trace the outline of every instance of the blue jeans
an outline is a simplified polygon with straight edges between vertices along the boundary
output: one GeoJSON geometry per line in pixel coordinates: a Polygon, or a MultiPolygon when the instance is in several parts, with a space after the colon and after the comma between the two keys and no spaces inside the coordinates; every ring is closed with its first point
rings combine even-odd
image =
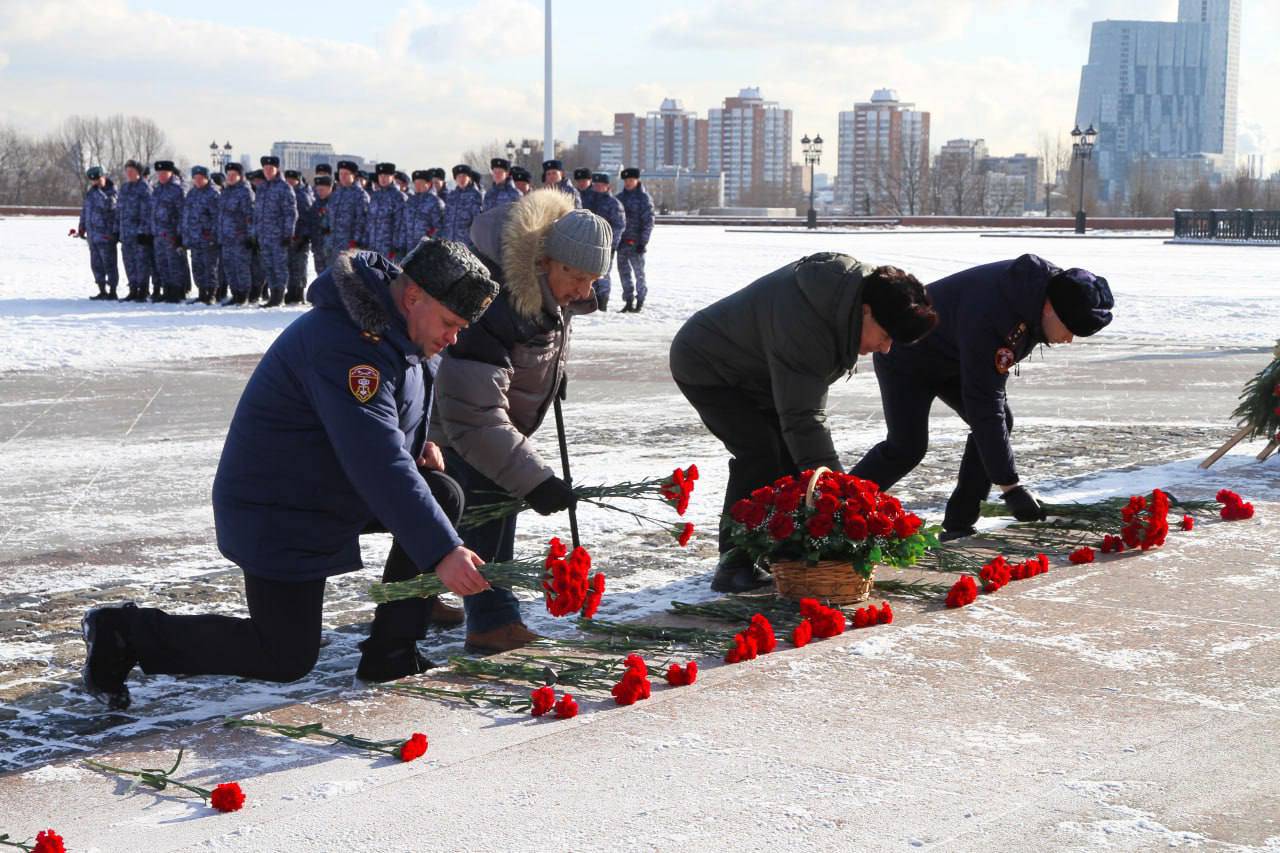
{"type": "MultiPolygon", "coordinates": [[[[468,633],[484,633],[512,623],[521,623],[518,600],[510,590],[496,586],[488,591],[463,598],[468,633]]],[[[502,519],[473,527],[459,528],[458,532],[465,545],[487,562],[503,562],[513,559],[517,515],[513,514],[502,519]]],[[[498,486],[468,464],[451,447],[445,450],[446,473],[460,484],[465,494],[467,509],[508,499],[508,495],[498,486]]]]}

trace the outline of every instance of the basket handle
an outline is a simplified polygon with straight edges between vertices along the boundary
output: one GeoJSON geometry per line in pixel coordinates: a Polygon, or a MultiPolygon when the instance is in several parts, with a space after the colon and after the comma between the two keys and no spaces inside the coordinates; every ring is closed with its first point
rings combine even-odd
{"type": "Polygon", "coordinates": [[[831,472],[829,468],[824,466],[820,466],[814,470],[807,486],[805,498],[805,506],[809,509],[814,508],[813,496],[819,480],[823,474],[831,472]]]}

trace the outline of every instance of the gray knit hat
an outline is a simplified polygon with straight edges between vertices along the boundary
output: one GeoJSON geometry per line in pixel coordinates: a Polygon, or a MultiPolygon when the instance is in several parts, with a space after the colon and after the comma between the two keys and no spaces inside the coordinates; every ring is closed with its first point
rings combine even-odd
{"type": "Polygon", "coordinates": [[[424,237],[400,264],[402,272],[427,293],[472,324],[478,320],[499,292],[499,284],[492,279],[487,268],[463,244],[424,237]]]}
{"type": "Polygon", "coordinates": [[[574,209],[552,224],[546,239],[545,250],[547,256],[571,267],[601,276],[608,274],[611,265],[612,227],[601,217],[585,209],[574,209]]]}

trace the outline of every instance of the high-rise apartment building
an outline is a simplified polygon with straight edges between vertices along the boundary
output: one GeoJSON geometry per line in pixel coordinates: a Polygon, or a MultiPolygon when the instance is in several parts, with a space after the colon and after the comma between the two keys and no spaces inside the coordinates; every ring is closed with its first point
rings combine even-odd
{"type": "Polygon", "coordinates": [[[1076,120],[1082,129],[1091,124],[1099,131],[1094,156],[1098,177],[1098,197],[1103,200],[1126,198],[1131,167],[1136,160],[1209,156],[1221,172],[1234,173],[1237,137],[1237,106],[1241,0],[1180,0],[1177,22],[1110,20],[1093,23],[1088,62],[1082,69],[1076,120]]]}
{"type": "Polygon", "coordinates": [[[898,215],[924,212],[929,176],[929,138],[930,116],[928,112],[915,110],[913,103],[899,101],[896,91],[889,89],[877,89],[869,101],[855,104],[854,110],[840,112],[838,126],[836,203],[856,214],[877,215],[898,215]]]}
{"type": "Polygon", "coordinates": [[[311,172],[316,164],[323,162],[332,164],[337,159],[331,144],[323,143],[287,141],[273,142],[271,154],[280,159],[280,170],[292,169],[302,172],[311,172]]]}
{"type": "Polygon", "coordinates": [[[697,117],[693,111],[686,111],[678,99],[668,98],[663,101],[659,110],[649,112],[643,120],[644,155],[639,164],[647,171],[667,166],[706,171],[708,162],[708,121],[697,117]]]}
{"type": "Polygon", "coordinates": [[[743,88],[737,96],[725,98],[722,107],[708,110],[708,167],[711,172],[723,172],[725,176],[725,204],[732,206],[746,199],[758,205],[768,203],[789,204],[793,111],[764,100],[758,88],[743,88]]]}

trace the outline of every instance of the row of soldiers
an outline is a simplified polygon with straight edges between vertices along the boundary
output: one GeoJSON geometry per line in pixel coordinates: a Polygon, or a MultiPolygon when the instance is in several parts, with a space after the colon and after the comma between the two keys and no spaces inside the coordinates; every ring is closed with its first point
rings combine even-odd
{"type": "MultiPolygon", "coordinates": [[[[266,307],[303,302],[309,251],[317,273],[327,268],[335,252],[358,248],[371,249],[394,261],[426,235],[473,246],[469,228],[477,214],[517,200],[534,188],[529,171],[500,157],[490,161],[491,185],[481,193],[482,175],[464,163],[452,168],[453,187],[446,190],[444,168],[418,170],[408,175],[389,162],[379,163],[370,178],[353,161],[339,160],[336,168],[320,163],[311,186],[297,170],[281,171],[278,157],[262,156],[260,169],[246,173],[238,162],[227,163],[225,175],[201,166],[192,167],[190,190],[172,161],[156,160],[154,186],[144,165],[130,159],[125,168],[125,182],[118,192],[101,167],[91,167],[79,225],[69,233],[87,240],[97,292],[91,299],[116,300],[118,280],[117,243],[121,244],[129,292],[124,301],[182,302],[195,286],[197,303],[232,305],[258,304],[266,297],[266,307]]],[[[623,190],[614,196],[609,174],[578,168],[571,183],[560,160],[544,161],[541,186],[559,189],[610,223],[623,289],[624,313],[642,310],[648,291],[643,260],[654,224],[654,203],[640,181],[640,169],[622,169],[623,190]]],[[[607,274],[595,284],[598,305],[606,311],[612,282],[607,274]]]]}

